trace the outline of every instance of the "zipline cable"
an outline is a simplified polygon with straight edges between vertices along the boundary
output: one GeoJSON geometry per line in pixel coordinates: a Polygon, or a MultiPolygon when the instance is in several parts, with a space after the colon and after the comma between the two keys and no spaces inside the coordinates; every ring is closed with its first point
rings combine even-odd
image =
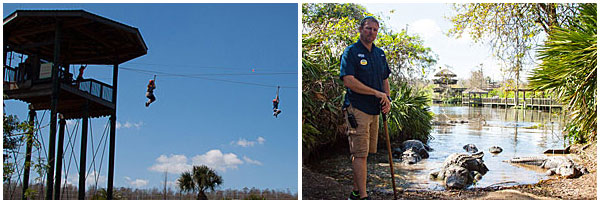
{"type": "MultiPolygon", "coordinates": [[[[191,68],[198,69],[209,69],[228,70],[242,70],[244,69],[236,68],[219,67],[215,66],[201,66],[185,64],[165,64],[147,63],[143,63],[131,62],[127,64],[130,64],[135,65],[154,66],[173,67],[184,67],[187,69],[191,68]]],[[[275,70],[273,69],[265,68],[261,68],[261,70],[275,70]]]]}
{"type": "MultiPolygon", "coordinates": [[[[211,74],[194,74],[190,75],[176,74],[168,73],[157,71],[151,71],[131,68],[123,67],[121,67],[122,69],[135,72],[142,73],[150,75],[155,75],[166,76],[191,78],[198,79],[216,81],[233,83],[240,84],[257,86],[266,87],[277,87],[277,85],[270,85],[258,83],[247,82],[221,79],[202,77],[203,76],[207,76],[211,74]]],[[[280,88],[298,88],[295,86],[280,86],[280,88]]],[[[296,73],[286,72],[284,73],[270,73],[273,74],[298,74],[296,73]]],[[[221,75],[229,75],[227,74],[218,74],[221,75]]],[[[236,75],[243,75],[241,74],[233,74],[236,75]]],[[[212,76],[216,75],[217,74],[212,74],[212,76]]],[[[251,74],[246,74],[249,75],[253,75],[251,74]]],[[[262,73],[265,74],[267,73],[262,73]]]]}
{"type": "Polygon", "coordinates": [[[241,75],[239,76],[246,75],[256,76],[265,75],[297,75],[297,72],[273,72],[255,73],[257,72],[251,73],[208,73],[186,74],[176,74],[159,71],[147,70],[139,69],[128,67],[122,67],[122,66],[118,68],[120,68],[125,70],[136,71],[149,74],[154,74],[159,73],[160,75],[167,76],[183,76],[181,77],[190,76],[232,76],[241,75]]]}

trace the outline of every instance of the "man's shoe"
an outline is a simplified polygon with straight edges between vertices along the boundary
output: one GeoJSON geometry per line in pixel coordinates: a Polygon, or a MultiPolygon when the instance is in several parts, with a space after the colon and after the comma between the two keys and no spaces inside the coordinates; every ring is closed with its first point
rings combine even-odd
{"type": "Polygon", "coordinates": [[[360,198],[360,200],[371,200],[370,196],[366,196],[368,197],[360,198]]]}
{"type": "Polygon", "coordinates": [[[349,200],[359,200],[360,198],[359,191],[352,191],[348,199],[349,200]]]}

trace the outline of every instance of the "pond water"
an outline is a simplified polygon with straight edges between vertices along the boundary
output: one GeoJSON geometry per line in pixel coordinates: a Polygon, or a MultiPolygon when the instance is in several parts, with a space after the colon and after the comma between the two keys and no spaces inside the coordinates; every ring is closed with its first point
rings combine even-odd
{"type": "Polygon", "coordinates": [[[479,150],[484,152],[484,162],[490,171],[473,187],[485,187],[499,185],[532,184],[547,178],[545,171],[535,167],[526,167],[513,165],[501,161],[520,156],[526,156],[541,155],[545,150],[550,149],[564,148],[567,144],[563,139],[560,130],[564,127],[559,115],[554,115],[545,111],[531,110],[522,110],[482,107],[450,106],[432,106],[430,110],[436,114],[434,120],[443,121],[469,121],[463,124],[458,123],[451,126],[435,126],[431,134],[434,138],[427,143],[435,150],[430,153],[430,157],[414,165],[409,166],[397,163],[394,165],[400,173],[398,179],[401,188],[412,189],[445,190],[441,181],[434,181],[429,179],[429,173],[440,169],[446,157],[453,153],[465,152],[462,147],[466,144],[475,144],[479,150]],[[503,147],[503,152],[496,155],[491,154],[488,150],[493,145],[503,147]]]}

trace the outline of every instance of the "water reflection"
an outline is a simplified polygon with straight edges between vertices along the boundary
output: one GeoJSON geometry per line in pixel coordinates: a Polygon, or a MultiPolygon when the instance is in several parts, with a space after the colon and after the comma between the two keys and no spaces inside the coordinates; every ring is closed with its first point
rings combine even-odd
{"type": "Polygon", "coordinates": [[[407,166],[400,164],[395,164],[401,171],[398,175],[402,181],[399,185],[406,188],[421,189],[443,189],[440,182],[429,180],[428,174],[441,167],[446,157],[453,153],[465,151],[461,148],[466,144],[475,144],[480,151],[484,151],[484,161],[490,170],[474,187],[484,187],[501,184],[526,184],[535,183],[542,179],[547,178],[543,170],[530,170],[503,162],[513,157],[522,156],[541,155],[547,148],[564,148],[565,142],[560,134],[560,130],[563,126],[560,116],[536,110],[526,110],[476,107],[451,107],[433,106],[430,110],[436,114],[434,119],[440,123],[446,123],[442,125],[436,125],[431,135],[435,138],[428,143],[435,150],[430,153],[430,158],[422,161],[415,165],[407,166]],[[496,155],[489,153],[488,149],[495,145],[503,148],[503,152],[496,155]]]}

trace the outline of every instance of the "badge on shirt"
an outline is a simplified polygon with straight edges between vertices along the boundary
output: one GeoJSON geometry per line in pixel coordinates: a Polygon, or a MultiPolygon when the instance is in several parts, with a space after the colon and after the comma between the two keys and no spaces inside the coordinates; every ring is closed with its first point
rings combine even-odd
{"type": "Polygon", "coordinates": [[[367,60],[366,59],[362,59],[360,62],[361,65],[367,65],[367,60]]]}
{"type": "Polygon", "coordinates": [[[361,58],[364,58],[365,56],[365,55],[361,53],[360,52],[357,56],[361,58]]]}

